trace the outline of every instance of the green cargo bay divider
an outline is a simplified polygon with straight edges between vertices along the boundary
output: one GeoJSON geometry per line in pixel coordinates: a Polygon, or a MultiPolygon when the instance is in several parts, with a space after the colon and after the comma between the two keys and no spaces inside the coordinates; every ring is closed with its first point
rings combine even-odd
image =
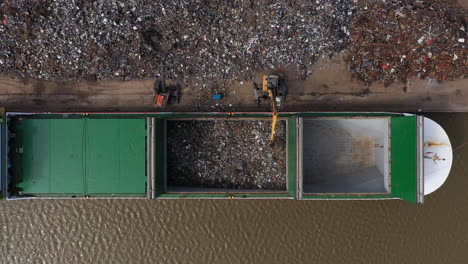
{"type": "Polygon", "coordinates": [[[423,179],[422,162],[418,160],[422,154],[417,152],[422,148],[422,138],[423,116],[412,116],[391,117],[391,188],[392,196],[416,203],[422,203],[423,195],[421,187],[423,179]]]}
{"type": "Polygon", "coordinates": [[[15,127],[16,155],[13,162],[21,164],[20,175],[13,175],[17,179],[16,186],[22,195],[49,196],[87,196],[122,197],[131,196],[144,197],[146,193],[146,138],[145,119],[90,119],[86,118],[76,119],[26,119],[20,121],[15,127]]]}
{"type": "MultiPolygon", "coordinates": [[[[285,144],[287,159],[286,172],[287,170],[287,182],[285,191],[259,191],[246,189],[239,191],[231,189],[223,190],[221,188],[211,191],[207,187],[205,190],[198,192],[185,191],[171,192],[168,191],[167,180],[168,175],[167,168],[167,138],[168,134],[167,129],[167,122],[177,120],[177,118],[154,118],[154,157],[152,158],[154,161],[154,186],[150,185],[150,189],[154,187],[154,195],[152,198],[160,199],[185,198],[218,198],[222,199],[226,198],[230,199],[235,198],[260,198],[295,199],[296,193],[296,143],[297,117],[294,116],[290,117],[282,118],[286,123],[287,138],[285,144]]],[[[259,120],[270,120],[271,116],[270,114],[263,115],[254,113],[248,116],[244,117],[245,121],[259,120]]],[[[228,117],[217,118],[216,120],[235,120],[242,122],[239,118],[228,117]]],[[[193,118],[183,118],[186,120],[206,120],[209,118],[197,117],[193,118]]]]}

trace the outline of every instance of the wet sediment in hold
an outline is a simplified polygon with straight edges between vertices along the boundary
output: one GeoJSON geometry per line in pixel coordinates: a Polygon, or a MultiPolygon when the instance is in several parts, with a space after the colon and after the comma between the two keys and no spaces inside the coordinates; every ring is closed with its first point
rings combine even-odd
{"type": "Polygon", "coordinates": [[[270,146],[271,121],[263,120],[236,120],[232,121],[222,120],[169,120],[167,128],[167,182],[169,186],[180,186],[210,188],[241,189],[286,190],[286,122],[280,119],[277,124],[275,142],[270,146]]]}

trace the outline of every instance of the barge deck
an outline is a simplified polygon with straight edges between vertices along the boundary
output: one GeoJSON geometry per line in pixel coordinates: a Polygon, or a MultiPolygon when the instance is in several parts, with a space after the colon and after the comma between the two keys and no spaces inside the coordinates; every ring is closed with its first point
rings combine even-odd
{"type": "MultiPolygon", "coordinates": [[[[341,113],[306,112],[302,113],[280,113],[280,120],[286,124],[285,136],[281,145],[286,153],[285,162],[286,189],[268,188],[268,184],[257,189],[247,184],[208,185],[189,181],[193,175],[177,175],[179,182],[176,186],[170,185],[176,163],[168,153],[168,123],[184,121],[195,124],[212,120],[235,121],[240,125],[270,118],[271,113],[7,113],[3,116],[2,131],[2,197],[9,199],[40,198],[143,198],[154,199],[177,198],[255,198],[308,199],[402,199],[416,203],[423,203],[425,172],[437,185],[431,191],[440,187],[449,173],[452,158],[450,143],[443,129],[432,135],[442,135],[443,143],[428,146],[424,137],[424,116],[393,113],[341,113]],[[441,148],[441,144],[446,147],[448,151],[437,150],[445,156],[437,161],[433,158],[435,152],[427,151],[426,147],[441,148]],[[443,167],[444,173],[433,173],[443,167]]],[[[185,171],[207,175],[211,178],[240,183],[251,172],[241,167],[258,167],[258,172],[266,169],[260,165],[250,164],[252,159],[242,159],[250,155],[269,155],[267,146],[252,146],[265,151],[246,153],[231,153],[235,159],[224,161],[233,163],[237,169],[229,170],[218,164],[215,170],[206,172],[201,168],[185,171]]],[[[215,153],[208,147],[195,154],[202,160],[185,159],[189,163],[204,162],[212,165],[215,153]]],[[[266,175],[264,181],[270,181],[281,174],[279,166],[276,174],[266,175]]],[[[196,134],[193,126],[184,127],[186,134],[196,134]]],[[[236,152],[235,140],[230,140],[230,152],[236,152]]],[[[280,159],[275,157],[271,164],[260,161],[270,166],[280,159]]],[[[215,140],[202,144],[221,144],[215,140]]]]}

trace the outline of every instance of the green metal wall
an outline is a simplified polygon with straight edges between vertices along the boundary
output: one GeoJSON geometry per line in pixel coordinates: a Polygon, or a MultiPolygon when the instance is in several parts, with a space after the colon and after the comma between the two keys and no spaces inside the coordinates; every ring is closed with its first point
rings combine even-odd
{"type": "Polygon", "coordinates": [[[391,120],[391,191],[393,196],[416,203],[417,201],[417,127],[416,116],[406,116],[404,117],[392,117],[391,120]]]}
{"type": "Polygon", "coordinates": [[[145,165],[146,159],[145,144],[146,132],[144,119],[94,119],[83,118],[79,119],[24,119],[16,128],[16,147],[22,147],[22,153],[16,153],[15,166],[21,166],[21,170],[16,170],[18,180],[16,187],[21,189],[23,195],[30,194],[38,196],[126,196],[130,195],[144,196],[145,192],[146,174],[145,165]]]}

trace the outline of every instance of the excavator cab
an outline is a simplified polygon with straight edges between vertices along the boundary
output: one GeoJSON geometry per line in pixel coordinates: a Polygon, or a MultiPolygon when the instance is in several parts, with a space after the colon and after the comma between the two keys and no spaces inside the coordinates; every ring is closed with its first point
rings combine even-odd
{"type": "Polygon", "coordinates": [[[180,88],[179,84],[167,86],[166,82],[165,61],[164,58],[161,62],[161,74],[160,78],[156,79],[153,88],[153,104],[155,108],[164,108],[170,103],[174,101],[178,104],[180,100],[180,88]]]}
{"type": "Polygon", "coordinates": [[[281,108],[283,104],[285,91],[284,79],[280,81],[280,76],[278,75],[265,75],[264,77],[263,75],[262,91],[268,93],[268,91],[272,91],[273,95],[274,95],[274,99],[278,108],[281,108]]]}
{"type": "Polygon", "coordinates": [[[179,97],[180,86],[178,85],[166,86],[164,78],[160,78],[155,81],[153,89],[153,103],[154,107],[159,108],[164,108],[166,107],[168,103],[172,103],[172,101],[179,103],[180,98],[179,97]]]}
{"type": "Polygon", "coordinates": [[[271,74],[269,75],[264,75],[262,78],[262,88],[258,87],[256,83],[254,83],[254,88],[253,90],[254,96],[257,106],[260,106],[261,100],[270,100],[269,90],[271,91],[274,99],[279,110],[282,108],[285,101],[286,100],[287,90],[286,84],[284,79],[281,75],[271,74]]]}

